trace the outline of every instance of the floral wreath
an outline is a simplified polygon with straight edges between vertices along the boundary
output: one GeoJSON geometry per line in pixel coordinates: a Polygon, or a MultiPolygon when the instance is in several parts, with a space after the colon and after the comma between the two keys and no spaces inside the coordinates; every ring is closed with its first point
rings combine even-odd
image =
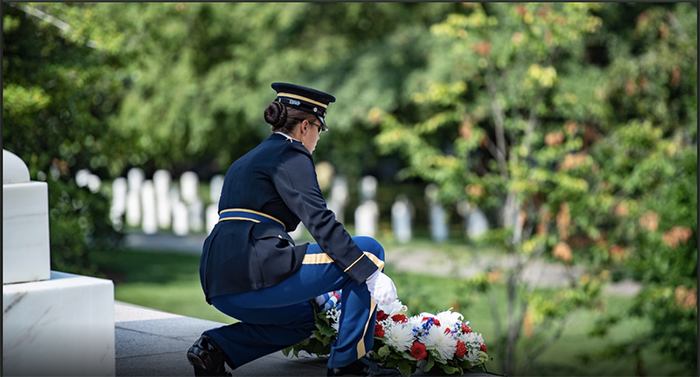
{"type": "MultiPolygon", "coordinates": [[[[374,347],[367,355],[374,361],[387,367],[396,368],[405,376],[409,376],[419,368],[425,373],[436,367],[441,369],[447,374],[463,373],[477,368],[487,373],[484,363],[490,359],[482,335],[473,331],[461,313],[448,310],[432,314],[426,312],[408,318],[405,314],[409,309],[397,300],[387,306],[378,306],[374,331],[374,347]]],[[[312,301],[316,310],[316,328],[313,332],[313,336],[283,350],[285,357],[291,353],[298,358],[300,350],[320,357],[330,355],[331,344],[337,339],[341,309],[339,291],[326,293],[312,301]]]]}

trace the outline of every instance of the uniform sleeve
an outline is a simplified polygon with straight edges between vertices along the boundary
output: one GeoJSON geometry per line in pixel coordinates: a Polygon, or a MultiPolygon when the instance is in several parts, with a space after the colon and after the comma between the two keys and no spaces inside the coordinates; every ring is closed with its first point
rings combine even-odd
{"type": "Polygon", "coordinates": [[[299,217],[324,252],[358,284],[362,283],[378,268],[353,241],[341,223],[337,221],[333,212],[327,208],[318,183],[313,162],[309,153],[301,146],[290,144],[277,158],[276,169],[273,173],[273,180],[275,187],[287,206],[299,217]]]}

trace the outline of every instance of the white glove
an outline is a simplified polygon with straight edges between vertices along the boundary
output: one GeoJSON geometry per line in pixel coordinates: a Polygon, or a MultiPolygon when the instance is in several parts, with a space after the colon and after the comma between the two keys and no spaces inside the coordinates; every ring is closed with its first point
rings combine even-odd
{"type": "Polygon", "coordinates": [[[389,305],[397,299],[397,295],[396,288],[391,278],[379,270],[377,270],[365,280],[372,297],[378,305],[389,305]]]}

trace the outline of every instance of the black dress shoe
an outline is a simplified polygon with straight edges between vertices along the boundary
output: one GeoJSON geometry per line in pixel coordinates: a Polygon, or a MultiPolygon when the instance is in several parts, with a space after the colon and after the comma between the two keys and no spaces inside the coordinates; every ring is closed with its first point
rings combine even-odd
{"type": "Polygon", "coordinates": [[[232,376],[226,371],[225,364],[225,355],[222,349],[214,342],[212,338],[203,333],[200,338],[191,346],[187,353],[187,357],[190,363],[194,368],[195,376],[232,376]]]}
{"type": "Polygon", "coordinates": [[[327,372],[327,376],[375,376],[398,377],[403,376],[396,368],[384,368],[379,366],[368,358],[363,356],[363,357],[352,363],[343,367],[337,368],[329,368],[327,372]]]}

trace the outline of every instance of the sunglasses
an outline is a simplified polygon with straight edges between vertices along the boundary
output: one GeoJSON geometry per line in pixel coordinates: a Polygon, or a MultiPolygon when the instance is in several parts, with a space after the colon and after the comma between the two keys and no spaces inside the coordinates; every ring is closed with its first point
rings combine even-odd
{"type": "Polygon", "coordinates": [[[299,121],[303,121],[305,120],[311,124],[318,127],[318,130],[319,134],[321,133],[322,129],[322,125],[317,124],[307,119],[299,118],[293,118],[294,120],[299,121]]]}

